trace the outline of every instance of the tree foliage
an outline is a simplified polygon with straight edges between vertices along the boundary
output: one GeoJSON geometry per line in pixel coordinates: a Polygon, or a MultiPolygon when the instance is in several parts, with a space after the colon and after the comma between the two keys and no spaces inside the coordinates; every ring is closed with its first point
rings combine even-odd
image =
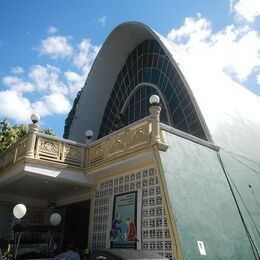
{"type": "Polygon", "coordinates": [[[48,135],[55,136],[56,136],[56,134],[53,129],[49,128],[42,128],[38,131],[40,132],[48,135]]]}
{"type": "Polygon", "coordinates": [[[4,118],[4,119],[0,121],[0,153],[2,152],[19,139],[24,136],[27,132],[27,126],[24,124],[18,125],[16,124],[12,126],[9,122],[7,118],[4,118]]]}
{"type": "Polygon", "coordinates": [[[76,97],[74,100],[73,105],[65,121],[64,131],[63,138],[67,139],[68,138],[73,119],[74,119],[75,114],[78,103],[81,96],[82,90],[81,88],[80,92],[79,90],[76,97]]]}
{"type": "MultiPolygon", "coordinates": [[[[7,118],[5,118],[0,121],[0,154],[10,146],[16,142],[21,138],[28,132],[28,127],[24,124],[17,125],[19,124],[17,124],[11,125],[7,118]]],[[[50,128],[41,128],[39,132],[47,134],[54,136],[56,135],[54,131],[50,128]]]]}

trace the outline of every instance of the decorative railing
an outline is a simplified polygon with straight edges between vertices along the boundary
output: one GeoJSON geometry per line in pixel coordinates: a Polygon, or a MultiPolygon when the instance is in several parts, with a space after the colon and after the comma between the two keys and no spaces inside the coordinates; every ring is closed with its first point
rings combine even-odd
{"type": "Polygon", "coordinates": [[[35,138],[32,138],[30,132],[22,138],[16,143],[7,149],[4,153],[0,154],[0,172],[4,170],[8,167],[18,162],[22,159],[29,158],[47,161],[66,164],[69,165],[83,168],[85,165],[86,151],[87,145],[60,138],[55,137],[44,134],[38,133],[35,134],[35,138]]]}
{"type": "Polygon", "coordinates": [[[28,135],[26,135],[23,137],[17,142],[10,147],[0,155],[0,171],[1,171],[7,167],[17,162],[22,158],[24,157],[24,155],[26,152],[27,143],[28,139],[28,135]]]}
{"type": "Polygon", "coordinates": [[[35,158],[38,159],[55,162],[64,163],[69,165],[81,167],[85,167],[85,161],[86,145],[77,143],[69,140],[54,137],[38,133],[37,135],[35,151],[35,158]]]}
{"type": "Polygon", "coordinates": [[[89,146],[88,153],[88,166],[92,166],[97,165],[109,160],[114,159],[122,155],[133,151],[134,150],[147,145],[150,144],[151,140],[152,127],[151,124],[151,118],[149,117],[144,120],[141,120],[131,125],[109,135],[103,138],[98,140],[89,146]]]}
{"type": "Polygon", "coordinates": [[[151,106],[150,109],[151,115],[119,130],[92,143],[82,144],[69,140],[44,134],[38,132],[38,124],[29,124],[29,131],[26,135],[0,155],[0,172],[5,170],[8,167],[16,163],[22,159],[30,159],[47,162],[58,163],[76,167],[82,169],[97,166],[111,160],[116,159],[123,155],[142,149],[149,145],[161,142],[161,135],[159,118],[160,110],[160,106],[151,106]]]}

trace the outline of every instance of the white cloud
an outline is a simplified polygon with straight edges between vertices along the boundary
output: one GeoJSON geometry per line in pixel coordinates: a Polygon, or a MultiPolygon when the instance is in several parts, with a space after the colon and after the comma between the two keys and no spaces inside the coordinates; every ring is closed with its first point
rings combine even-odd
{"type": "MultiPolygon", "coordinates": [[[[209,26],[205,28],[205,21],[200,21],[202,18],[197,17],[192,24],[192,28],[196,27],[197,30],[182,27],[175,29],[175,35],[184,35],[177,38],[173,37],[172,44],[166,43],[178,64],[187,81],[192,87],[192,91],[198,103],[205,119],[211,127],[217,126],[216,122],[223,122],[223,125],[230,123],[230,117],[227,113],[232,113],[234,118],[241,116],[245,118],[249,118],[254,121],[258,119],[256,110],[254,106],[259,103],[259,98],[248,91],[241,85],[237,81],[251,80],[251,76],[260,68],[260,61],[259,57],[260,51],[260,37],[257,33],[246,26],[240,27],[233,25],[226,26],[223,30],[214,32],[208,22],[209,26]],[[197,37],[201,30],[205,30],[211,33],[206,37],[197,37]],[[192,32],[189,34],[182,34],[183,30],[192,32]],[[250,102],[244,103],[246,96],[250,102]],[[210,100],[211,106],[204,100],[210,100]],[[235,95],[233,90],[238,90],[235,95]]],[[[255,93],[260,93],[257,89],[253,89],[255,93]]]]}
{"type": "Polygon", "coordinates": [[[45,96],[42,99],[32,103],[28,99],[17,92],[12,90],[8,90],[0,92],[0,114],[5,117],[11,118],[19,122],[29,122],[31,114],[36,112],[42,117],[49,115],[58,114],[67,114],[71,107],[69,100],[61,94],[53,94],[45,96]]]}
{"type": "Polygon", "coordinates": [[[0,112],[1,116],[11,118],[19,122],[30,122],[30,117],[32,113],[38,113],[42,117],[55,114],[67,114],[71,107],[69,100],[63,95],[58,93],[54,93],[49,95],[46,95],[39,99],[34,102],[32,102],[27,98],[22,95],[23,94],[13,90],[8,90],[4,91],[0,91],[0,112]]]}
{"type": "MultiPolygon", "coordinates": [[[[70,58],[73,65],[79,69],[79,73],[68,69],[65,73],[57,67],[48,64],[44,65],[33,65],[25,75],[23,68],[18,66],[11,69],[11,73],[16,74],[20,76],[8,75],[1,80],[7,89],[0,91],[0,116],[6,116],[19,122],[30,122],[30,115],[37,112],[42,118],[53,115],[62,114],[67,114],[71,108],[70,102],[73,101],[75,95],[83,86],[87,75],[100,47],[92,44],[90,39],[83,39],[78,46],[74,49],[70,42],[70,38],[63,36],[51,36],[42,40],[40,46],[37,50],[42,54],[48,55],[51,59],[64,58],[70,58]],[[31,92],[28,97],[27,92],[31,92]]],[[[49,27],[49,33],[57,33],[56,28],[49,27]]]]}
{"type": "Polygon", "coordinates": [[[34,85],[29,82],[27,82],[20,78],[13,76],[7,76],[3,78],[3,84],[4,84],[12,90],[22,93],[23,92],[32,92],[34,89],[34,85]]]}
{"type": "Polygon", "coordinates": [[[246,20],[249,22],[254,22],[255,18],[260,15],[260,1],[258,0],[240,0],[238,1],[230,0],[231,10],[235,12],[237,16],[246,20]]]}
{"type": "Polygon", "coordinates": [[[259,73],[256,77],[257,84],[259,84],[260,86],[260,75],[259,73]]]}
{"type": "Polygon", "coordinates": [[[58,93],[54,93],[49,95],[43,96],[41,100],[39,100],[32,104],[32,110],[35,111],[42,117],[55,114],[64,114],[68,113],[71,107],[69,100],[63,95],[58,93]]]}
{"type": "Polygon", "coordinates": [[[59,114],[63,114],[68,113],[71,107],[69,100],[63,95],[58,93],[53,93],[53,94],[46,96],[42,97],[45,102],[45,104],[49,109],[52,114],[56,113],[59,114]]]}
{"type": "Polygon", "coordinates": [[[73,48],[70,43],[69,41],[69,37],[59,36],[51,36],[41,41],[41,44],[39,48],[38,49],[40,53],[41,54],[45,55],[49,55],[53,59],[70,57],[73,53],[73,48]]]}
{"type": "Polygon", "coordinates": [[[173,28],[169,34],[168,33],[168,38],[173,41],[176,42],[184,42],[182,41],[196,42],[207,39],[210,35],[211,33],[210,22],[203,18],[202,19],[200,14],[197,14],[197,18],[195,18],[189,17],[185,18],[184,25],[183,25],[178,29],[173,28]]]}
{"type": "Polygon", "coordinates": [[[209,22],[203,18],[198,17],[196,18],[186,18],[183,26],[178,29],[174,29],[168,34],[168,38],[172,41],[177,50],[181,51],[180,59],[184,59],[185,56],[189,56],[196,61],[197,65],[196,67],[205,67],[206,70],[212,69],[216,71],[225,71],[230,76],[241,82],[247,80],[249,76],[253,71],[255,69],[260,67],[260,38],[256,31],[250,30],[247,26],[241,27],[236,27],[233,25],[226,26],[223,30],[216,33],[213,33],[209,22]]]}
{"type": "Polygon", "coordinates": [[[86,77],[84,76],[82,76],[72,71],[68,71],[64,73],[65,77],[67,81],[68,87],[71,94],[74,95],[84,86],[84,81],[85,83],[86,77]]]}
{"type": "Polygon", "coordinates": [[[60,69],[56,67],[47,64],[45,67],[41,65],[34,65],[29,73],[29,77],[32,81],[38,91],[47,91],[52,93],[56,93],[58,92],[63,94],[66,95],[68,94],[68,90],[66,86],[60,79],[60,69]]]}
{"type": "Polygon", "coordinates": [[[92,40],[84,38],[78,46],[78,48],[73,60],[74,65],[81,69],[82,69],[83,73],[85,76],[87,75],[94,60],[100,48],[100,46],[93,45],[92,46],[91,41],[92,40]]]}
{"type": "Polygon", "coordinates": [[[1,91],[0,94],[0,112],[1,116],[10,118],[14,119],[19,122],[24,122],[29,121],[30,117],[32,113],[31,105],[29,100],[21,95],[21,94],[13,90],[7,90],[5,91],[1,91]]]}
{"type": "Polygon", "coordinates": [[[23,74],[24,73],[24,69],[22,67],[18,66],[17,67],[13,67],[11,70],[11,73],[16,74],[23,74]]]}
{"type": "Polygon", "coordinates": [[[3,78],[3,82],[9,89],[4,91],[0,91],[0,112],[1,116],[6,116],[15,120],[18,122],[29,122],[30,116],[31,114],[36,112],[42,117],[58,114],[67,114],[71,107],[69,97],[65,96],[71,92],[70,88],[77,84],[77,74],[74,75],[72,72],[67,75],[70,82],[67,86],[62,80],[62,75],[58,68],[50,65],[43,66],[39,65],[34,65],[29,72],[28,75],[29,80],[25,80],[14,76],[8,76],[3,78]],[[31,92],[33,96],[33,101],[25,96],[25,92],[31,92]]]}
{"type": "Polygon", "coordinates": [[[98,18],[98,22],[104,27],[106,23],[107,19],[107,16],[100,16],[102,17],[98,18]]]}
{"type": "Polygon", "coordinates": [[[47,116],[48,116],[52,115],[51,110],[51,108],[47,106],[46,102],[43,99],[44,97],[40,100],[35,101],[37,102],[31,103],[31,111],[34,113],[36,113],[40,115],[41,119],[47,116]]]}
{"type": "Polygon", "coordinates": [[[58,28],[57,28],[53,26],[51,26],[50,28],[49,26],[48,33],[50,34],[54,34],[58,32],[58,28]]]}

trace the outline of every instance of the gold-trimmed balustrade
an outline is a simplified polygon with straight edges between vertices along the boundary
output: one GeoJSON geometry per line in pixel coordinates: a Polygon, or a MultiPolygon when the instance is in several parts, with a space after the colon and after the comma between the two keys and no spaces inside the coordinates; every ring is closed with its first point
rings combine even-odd
{"type": "Polygon", "coordinates": [[[10,147],[0,155],[0,172],[7,168],[9,166],[21,160],[24,156],[26,152],[28,140],[28,135],[27,135],[23,137],[19,140],[19,141],[10,147]]]}
{"type": "Polygon", "coordinates": [[[4,153],[0,154],[0,173],[22,160],[34,160],[35,163],[40,162],[49,162],[57,164],[61,164],[76,167],[79,169],[84,170],[87,168],[97,166],[114,159],[137,150],[142,149],[152,144],[161,143],[161,133],[159,124],[160,106],[153,106],[150,110],[151,115],[132,124],[125,127],[89,144],[82,144],[73,141],[44,134],[38,132],[38,124],[30,124],[28,133],[16,143],[7,149],[4,153]]]}
{"type": "Polygon", "coordinates": [[[144,120],[141,120],[129,126],[124,128],[97,141],[90,145],[88,151],[88,166],[93,166],[101,164],[105,162],[119,157],[134,150],[145,147],[151,143],[152,129],[151,118],[149,117],[144,120]]]}
{"type": "Polygon", "coordinates": [[[3,153],[0,156],[0,172],[5,170],[10,166],[19,162],[24,159],[35,159],[35,161],[48,161],[50,162],[66,164],[71,166],[85,168],[85,158],[87,146],[85,144],[81,144],[64,139],[50,136],[45,134],[35,133],[35,136],[32,136],[29,129],[29,133],[22,138],[16,143],[10,147],[3,153]],[[31,139],[34,139],[33,145],[31,139]],[[34,145],[31,147],[29,146],[34,145]]]}

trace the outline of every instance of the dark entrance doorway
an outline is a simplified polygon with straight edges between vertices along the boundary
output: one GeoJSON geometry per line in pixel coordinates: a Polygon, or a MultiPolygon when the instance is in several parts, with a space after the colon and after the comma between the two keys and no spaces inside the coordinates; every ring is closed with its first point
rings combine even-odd
{"type": "Polygon", "coordinates": [[[86,200],[88,201],[84,201],[66,206],[65,211],[65,221],[64,228],[63,245],[68,245],[69,243],[73,243],[74,245],[80,249],[83,249],[88,247],[88,226],[89,222],[90,204],[90,200],[86,200]]]}

